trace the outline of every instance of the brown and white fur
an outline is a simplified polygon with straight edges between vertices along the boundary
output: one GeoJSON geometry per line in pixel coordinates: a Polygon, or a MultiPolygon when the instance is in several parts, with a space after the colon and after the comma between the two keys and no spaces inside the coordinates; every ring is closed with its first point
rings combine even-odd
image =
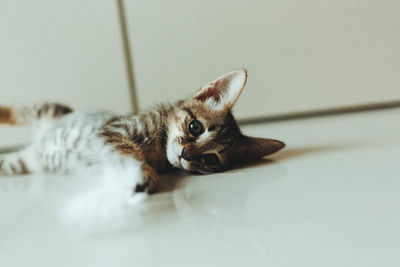
{"type": "Polygon", "coordinates": [[[247,73],[243,70],[238,70],[229,73],[205,85],[192,97],[172,105],[161,105],[138,114],[119,116],[109,112],[81,113],[61,104],[47,103],[30,107],[14,108],[0,107],[0,123],[17,124],[32,123],[38,127],[37,135],[33,143],[19,151],[0,155],[0,175],[12,175],[36,172],[68,173],[81,168],[101,165],[111,161],[115,164],[132,164],[140,167],[141,175],[133,189],[137,192],[156,192],[159,181],[159,174],[174,168],[179,168],[204,174],[222,171],[237,164],[258,159],[278,151],[284,147],[284,143],[272,139],[248,137],[242,134],[231,112],[246,83],[247,73]]]}

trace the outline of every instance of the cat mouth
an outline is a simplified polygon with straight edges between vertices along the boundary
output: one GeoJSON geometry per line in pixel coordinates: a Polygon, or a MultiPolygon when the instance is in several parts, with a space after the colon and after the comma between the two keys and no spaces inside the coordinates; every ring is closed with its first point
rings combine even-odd
{"type": "Polygon", "coordinates": [[[176,167],[182,168],[182,165],[181,156],[177,155],[178,161],[177,160],[178,166],[176,167]]]}

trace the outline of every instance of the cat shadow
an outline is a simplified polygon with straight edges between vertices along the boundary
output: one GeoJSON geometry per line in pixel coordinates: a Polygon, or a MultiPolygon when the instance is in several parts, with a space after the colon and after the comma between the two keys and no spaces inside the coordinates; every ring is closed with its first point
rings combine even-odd
{"type": "MultiPolygon", "coordinates": [[[[306,147],[300,147],[292,148],[288,147],[274,155],[269,158],[265,158],[258,160],[250,162],[240,164],[226,170],[225,173],[241,172],[250,169],[268,165],[272,165],[281,164],[277,162],[281,162],[284,163],[287,159],[296,158],[306,156],[312,154],[316,154],[334,151],[347,150],[361,147],[361,145],[356,143],[345,143],[341,144],[318,145],[306,147]]],[[[202,176],[202,174],[195,173],[191,173],[181,170],[175,170],[171,172],[163,175],[161,177],[160,185],[158,193],[166,193],[171,192],[181,187],[186,179],[190,176],[202,176]]]]}
{"type": "Polygon", "coordinates": [[[288,148],[284,149],[275,155],[273,156],[273,160],[276,161],[281,161],[293,158],[301,157],[306,155],[313,154],[317,154],[329,152],[347,150],[360,148],[365,146],[359,143],[341,143],[339,144],[330,144],[318,145],[303,147],[288,148]]]}
{"type": "Polygon", "coordinates": [[[26,146],[24,145],[14,145],[16,146],[12,146],[0,147],[0,154],[5,154],[13,152],[15,152],[24,148],[26,146]]]}
{"type": "Polygon", "coordinates": [[[168,173],[161,175],[159,188],[157,194],[162,193],[166,193],[174,191],[175,189],[179,188],[180,184],[190,175],[188,172],[181,170],[176,169],[168,173]]]}

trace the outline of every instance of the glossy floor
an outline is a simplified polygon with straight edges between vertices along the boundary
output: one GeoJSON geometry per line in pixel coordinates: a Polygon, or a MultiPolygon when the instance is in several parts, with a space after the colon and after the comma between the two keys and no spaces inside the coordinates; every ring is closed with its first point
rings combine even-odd
{"type": "Polygon", "coordinates": [[[287,148],[266,160],[250,166],[215,175],[184,177],[178,173],[166,177],[162,193],[153,196],[136,207],[141,212],[129,215],[132,223],[119,228],[117,220],[115,226],[87,235],[76,235],[73,228],[65,228],[55,217],[57,205],[69,182],[63,177],[40,176],[0,179],[0,266],[309,266],[400,266],[400,109],[386,110],[253,125],[244,127],[245,134],[281,139],[287,143],[287,148]]]}

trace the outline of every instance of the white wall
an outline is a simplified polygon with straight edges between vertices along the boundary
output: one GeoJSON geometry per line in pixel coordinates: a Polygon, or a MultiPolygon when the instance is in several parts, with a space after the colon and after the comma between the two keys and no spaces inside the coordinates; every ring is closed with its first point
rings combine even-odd
{"type": "Polygon", "coordinates": [[[0,103],[20,102],[27,103],[38,100],[57,100],[81,109],[87,109],[100,108],[122,112],[128,112],[131,108],[130,98],[125,71],[125,66],[120,34],[117,9],[115,1],[81,1],[77,0],[67,1],[56,1],[46,0],[34,1],[26,0],[10,1],[0,0],[0,88],[1,96],[0,103]]]}
{"type": "Polygon", "coordinates": [[[128,18],[140,107],[146,107],[157,101],[172,100],[189,95],[204,83],[235,68],[246,67],[249,71],[248,85],[236,108],[236,114],[241,118],[247,118],[370,103],[400,100],[400,5],[398,0],[339,0],[335,1],[317,0],[298,1],[294,0],[246,0],[206,0],[198,1],[176,0],[158,0],[142,1],[125,1],[128,18]]]}
{"type": "MultiPolygon", "coordinates": [[[[78,109],[102,109],[128,113],[131,109],[130,93],[128,89],[116,1],[81,1],[77,0],[61,1],[42,0],[38,1],[23,0],[13,1],[0,0],[0,104],[21,103],[30,103],[40,100],[48,100],[66,103],[78,109]]],[[[0,131],[0,145],[13,144],[25,140],[26,132],[1,126],[0,131]]]]}
{"type": "MultiPolygon", "coordinates": [[[[248,118],[377,102],[400,100],[400,2],[396,0],[339,0],[335,1],[317,0],[298,1],[292,0],[229,0],[154,0],[146,1],[133,0],[124,1],[132,53],[139,106],[143,108],[160,101],[171,101],[190,95],[203,84],[232,69],[246,67],[249,71],[248,85],[236,108],[238,118],[248,118]]],[[[24,0],[12,1],[0,0],[0,104],[29,103],[39,100],[58,101],[69,104],[78,109],[106,109],[123,113],[131,110],[131,95],[128,86],[117,6],[117,1],[54,1],[46,0],[34,1],[24,0]]],[[[19,143],[21,139],[16,130],[0,126],[0,145],[19,143]]]]}

